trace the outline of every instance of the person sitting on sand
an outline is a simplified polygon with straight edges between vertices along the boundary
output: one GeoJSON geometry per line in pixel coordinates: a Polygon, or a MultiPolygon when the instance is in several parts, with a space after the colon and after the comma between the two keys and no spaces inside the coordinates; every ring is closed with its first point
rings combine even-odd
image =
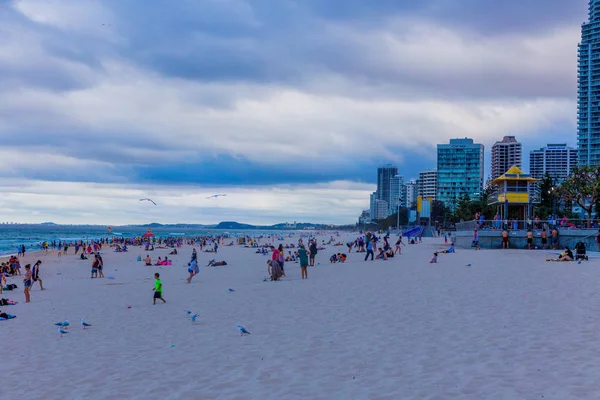
{"type": "Polygon", "coordinates": [[[338,255],[334,254],[330,257],[330,263],[336,263],[338,260],[337,256],[338,255]]]}
{"type": "Polygon", "coordinates": [[[379,248],[379,254],[375,257],[376,259],[387,260],[387,257],[383,248],[379,248]]]}
{"type": "Polygon", "coordinates": [[[436,252],[434,252],[433,257],[430,261],[430,263],[437,263],[438,255],[438,253],[436,252]]]}
{"type": "Polygon", "coordinates": [[[394,250],[391,248],[390,248],[386,251],[386,254],[387,258],[392,258],[396,255],[395,254],[394,250]]]}
{"type": "Polygon", "coordinates": [[[173,249],[169,254],[170,255],[177,255],[177,249],[173,249]]]}
{"type": "Polygon", "coordinates": [[[564,262],[565,261],[573,261],[574,257],[572,251],[567,247],[565,247],[565,251],[559,255],[560,256],[556,259],[546,259],[546,261],[564,262]]]}
{"type": "Polygon", "coordinates": [[[337,253],[337,258],[339,262],[343,263],[345,262],[347,258],[346,254],[342,253],[337,253]]]}
{"type": "Polygon", "coordinates": [[[162,260],[160,256],[159,256],[155,265],[158,266],[162,265],[162,260]]]}
{"type": "Polygon", "coordinates": [[[80,259],[82,260],[86,260],[89,258],[85,255],[86,254],[82,252],[80,255],[80,259]]]}
{"type": "Polygon", "coordinates": [[[442,251],[442,253],[448,254],[449,253],[455,253],[455,247],[454,243],[451,243],[451,247],[447,250],[442,251]]]}
{"type": "Polygon", "coordinates": [[[147,255],[144,261],[145,261],[145,265],[147,266],[151,266],[152,265],[151,258],[149,255],[147,255]]]}

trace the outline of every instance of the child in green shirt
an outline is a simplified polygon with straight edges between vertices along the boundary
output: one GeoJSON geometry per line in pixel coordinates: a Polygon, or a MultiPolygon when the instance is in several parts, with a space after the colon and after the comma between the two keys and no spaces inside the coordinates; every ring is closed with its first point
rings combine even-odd
{"type": "Polygon", "coordinates": [[[155,283],[155,287],[153,288],[154,292],[154,303],[152,304],[156,304],[156,299],[159,299],[166,303],[166,301],[162,296],[162,283],[160,279],[158,278],[160,277],[159,273],[154,273],[154,278],[156,279],[155,283]]]}

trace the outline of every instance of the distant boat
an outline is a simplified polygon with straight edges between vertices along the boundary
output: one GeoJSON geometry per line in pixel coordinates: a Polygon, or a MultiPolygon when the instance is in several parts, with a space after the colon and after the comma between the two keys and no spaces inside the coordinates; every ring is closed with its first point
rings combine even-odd
{"type": "Polygon", "coordinates": [[[118,232],[112,232],[112,235],[123,236],[123,234],[118,232]]]}
{"type": "Polygon", "coordinates": [[[181,236],[185,236],[185,233],[168,233],[168,235],[174,235],[181,236]]]}

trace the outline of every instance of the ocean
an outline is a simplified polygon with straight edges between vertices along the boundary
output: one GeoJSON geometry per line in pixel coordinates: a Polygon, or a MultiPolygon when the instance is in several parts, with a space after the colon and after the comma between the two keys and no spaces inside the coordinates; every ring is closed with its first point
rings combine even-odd
{"type": "MultiPolygon", "coordinates": [[[[17,246],[24,244],[28,250],[39,250],[41,243],[61,240],[72,241],[91,239],[108,238],[116,236],[131,237],[138,237],[147,232],[148,228],[125,226],[120,227],[116,226],[111,227],[112,231],[109,231],[107,226],[65,225],[10,225],[0,225],[0,254],[11,254],[17,252],[17,246]]],[[[192,237],[212,234],[217,235],[229,232],[233,237],[244,233],[254,236],[269,234],[287,235],[293,231],[274,231],[260,232],[256,230],[245,231],[185,228],[156,227],[151,230],[157,237],[180,236],[192,237]]]]}

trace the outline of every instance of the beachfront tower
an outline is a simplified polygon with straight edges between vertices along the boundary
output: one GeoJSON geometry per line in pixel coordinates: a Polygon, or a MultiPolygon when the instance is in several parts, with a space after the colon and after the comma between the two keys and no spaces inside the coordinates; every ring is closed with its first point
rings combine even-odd
{"type": "Polygon", "coordinates": [[[506,172],[510,168],[513,166],[517,166],[518,168],[522,168],[522,144],[518,142],[514,136],[504,136],[503,140],[497,142],[492,146],[491,157],[491,176],[492,180],[496,179],[506,172]]]}
{"type": "MultiPolygon", "coordinates": [[[[491,182],[498,188],[498,193],[490,198],[489,204],[497,207],[498,212],[502,220],[507,220],[512,217],[517,220],[524,221],[532,218],[532,205],[540,201],[531,196],[534,186],[538,180],[525,173],[517,166],[513,166],[501,176],[491,182]]],[[[526,226],[521,223],[519,226],[521,229],[526,226]]]]}
{"type": "Polygon", "coordinates": [[[376,199],[384,201],[388,204],[388,209],[386,209],[386,217],[390,215],[390,211],[389,206],[393,204],[396,205],[398,200],[391,197],[398,195],[392,191],[393,180],[398,174],[398,168],[389,164],[382,167],[379,167],[377,171],[377,184],[376,199]]]}
{"type": "Polygon", "coordinates": [[[564,144],[550,144],[537,150],[530,151],[530,175],[534,178],[543,179],[546,173],[556,182],[560,182],[569,176],[572,170],[577,164],[577,150],[564,144]]]}
{"type": "Polygon", "coordinates": [[[445,203],[450,209],[454,210],[460,199],[466,195],[471,199],[477,199],[481,197],[483,190],[484,164],[484,148],[483,144],[475,144],[471,138],[466,138],[462,139],[451,139],[449,144],[437,144],[437,200],[445,203]]]}
{"type": "Polygon", "coordinates": [[[438,174],[436,169],[419,172],[418,187],[418,191],[417,196],[420,196],[425,199],[429,199],[436,200],[437,192],[437,186],[438,174]]]}
{"type": "Polygon", "coordinates": [[[589,21],[582,24],[581,33],[581,41],[578,47],[578,124],[577,128],[578,164],[592,166],[600,164],[600,0],[589,0],[589,21]]]}

